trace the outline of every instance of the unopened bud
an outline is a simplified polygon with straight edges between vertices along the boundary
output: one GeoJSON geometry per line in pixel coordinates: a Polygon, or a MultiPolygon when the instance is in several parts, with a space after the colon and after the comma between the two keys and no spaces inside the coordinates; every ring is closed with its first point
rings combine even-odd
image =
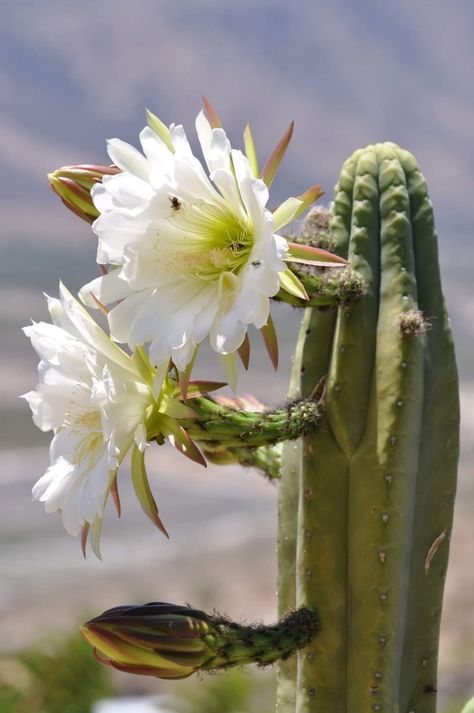
{"type": "Polygon", "coordinates": [[[48,175],[48,180],[52,189],[61,199],[65,206],[85,221],[91,223],[98,217],[99,213],[92,202],[91,191],[94,184],[102,181],[103,177],[107,175],[115,175],[121,171],[115,166],[107,166],[88,164],[61,167],[48,175]]]}
{"type": "Polygon", "coordinates": [[[318,623],[317,615],[310,609],[304,608],[291,613],[275,626],[243,626],[224,618],[187,607],[164,603],[152,603],[141,606],[123,606],[106,611],[80,628],[83,636],[94,648],[95,654],[99,661],[122,671],[170,679],[186,678],[198,670],[213,670],[251,663],[256,663],[263,666],[288,657],[298,649],[306,645],[317,631],[318,623]]]}

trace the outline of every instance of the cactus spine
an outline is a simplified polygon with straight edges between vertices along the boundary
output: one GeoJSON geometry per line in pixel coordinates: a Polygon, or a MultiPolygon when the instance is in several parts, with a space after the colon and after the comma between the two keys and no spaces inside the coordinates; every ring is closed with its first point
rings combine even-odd
{"type": "Polygon", "coordinates": [[[364,711],[432,713],[436,704],[436,659],[442,598],[455,489],[459,421],[457,379],[452,340],[440,286],[436,238],[426,185],[411,154],[388,142],[358,151],[344,164],[336,190],[330,233],[338,253],[349,257],[351,267],[364,279],[366,294],[355,304],[330,311],[313,310],[306,315],[300,334],[291,385],[292,395],[309,398],[322,376],[326,376],[325,412],[316,430],[305,437],[295,451],[293,443],[284,447],[279,512],[280,613],[300,605],[318,608],[322,630],[298,656],[297,665],[280,668],[278,703],[279,713],[360,713],[364,711]]]}

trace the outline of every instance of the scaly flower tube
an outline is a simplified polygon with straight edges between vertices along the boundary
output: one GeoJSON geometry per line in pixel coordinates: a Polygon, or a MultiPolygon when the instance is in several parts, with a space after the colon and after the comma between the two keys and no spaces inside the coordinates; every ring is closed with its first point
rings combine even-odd
{"type": "MultiPolygon", "coordinates": [[[[120,505],[116,480],[119,466],[128,452],[132,451],[132,480],[138,498],[147,515],[166,534],[148,483],[144,460],[144,452],[151,437],[161,442],[167,439],[187,456],[205,465],[204,459],[179,422],[183,418],[192,419],[196,414],[182,401],[179,384],[170,378],[166,370],[157,373],[140,352],[132,357],[121,350],[91,318],[65,287],[60,285],[60,299],[47,298],[53,324],[42,322],[23,328],[41,359],[39,366],[39,383],[36,389],[24,395],[30,406],[35,424],[42,430],[55,432],[50,449],[50,465],[33,489],[33,497],[45,503],[46,512],[60,511],[65,528],[72,535],[82,534],[83,550],[90,530],[93,550],[100,558],[99,541],[103,512],[110,492],[120,512],[120,505]]],[[[198,381],[190,385],[190,395],[201,393],[198,381]]],[[[221,384],[206,383],[207,391],[221,384]]]]}
{"type": "Polygon", "coordinates": [[[284,136],[259,175],[252,136],[248,127],[244,136],[248,155],[233,149],[213,110],[207,105],[211,123],[201,111],[196,120],[196,129],[208,171],[193,154],[182,126],[173,124],[168,128],[156,117],[149,113],[149,125],[139,135],[144,154],[116,138],[108,142],[109,157],[122,173],[105,177],[91,189],[94,205],[100,215],[92,225],[99,239],[97,261],[113,266],[109,273],[85,285],[79,294],[90,307],[114,304],[108,315],[112,339],[127,343],[134,349],[148,343],[150,361],[157,366],[171,357],[178,368],[183,369],[191,362],[197,345],[208,336],[214,350],[223,355],[234,354],[245,341],[249,324],[272,331],[269,301],[282,288],[297,297],[307,297],[304,287],[286,265],[286,260],[323,265],[345,264],[344,260],[323,250],[290,243],[277,232],[298,216],[323,193],[317,185],[298,198],[290,198],[272,213],[266,207],[269,197],[268,190],[291,138],[292,126],[284,136]]]}

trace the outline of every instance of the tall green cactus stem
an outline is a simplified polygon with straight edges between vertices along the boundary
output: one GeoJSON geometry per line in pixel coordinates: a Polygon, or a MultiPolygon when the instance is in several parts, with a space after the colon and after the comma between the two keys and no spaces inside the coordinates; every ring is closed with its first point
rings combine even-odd
{"type": "MultiPolygon", "coordinates": [[[[303,439],[298,494],[296,561],[296,600],[290,606],[318,606],[322,632],[298,657],[295,698],[280,706],[280,713],[362,713],[366,711],[432,713],[436,703],[436,658],[442,597],[455,489],[459,423],[456,368],[449,325],[440,288],[436,241],[431,208],[425,183],[412,156],[393,144],[378,144],[356,152],[344,165],[337,187],[330,232],[339,252],[346,250],[352,268],[362,276],[368,292],[349,309],[339,309],[334,334],[329,326],[326,344],[318,336],[331,315],[314,309],[307,319],[298,350],[301,355],[300,396],[311,394],[323,371],[327,372],[325,401],[326,410],[317,430],[303,439]]],[[[282,485],[295,464],[283,458],[282,485]]],[[[289,512],[280,521],[280,538],[293,517],[289,512]]],[[[283,586],[282,603],[288,598],[288,587],[283,586]]]]}
{"type": "MultiPolygon", "coordinates": [[[[297,571],[296,566],[298,523],[298,499],[299,475],[303,453],[303,445],[301,440],[295,443],[283,443],[282,456],[281,478],[279,486],[278,509],[278,585],[279,617],[296,606],[297,571]]],[[[319,383],[327,374],[336,320],[336,310],[327,308],[321,309],[307,310],[303,319],[296,348],[290,382],[289,397],[297,399],[312,394],[319,383]],[[311,362],[311,370],[307,374],[303,359],[311,362]]],[[[277,696],[277,713],[293,713],[296,705],[297,689],[297,659],[292,659],[287,662],[280,663],[278,669],[277,696]]],[[[327,234],[327,215],[313,212],[308,215],[302,230],[302,241],[319,246],[323,229],[325,241],[330,240],[332,250],[343,256],[347,254],[348,234],[340,236],[338,243],[327,234]]],[[[307,445],[307,454],[311,453],[313,447],[307,445]]],[[[307,530],[305,537],[312,537],[312,532],[307,530]]],[[[324,429],[324,415],[321,421],[324,429]]],[[[321,247],[329,247],[325,243],[321,247]]]]}
{"type": "MultiPolygon", "coordinates": [[[[301,440],[293,443],[284,443],[282,453],[282,464],[278,498],[278,577],[279,617],[296,606],[296,593],[297,573],[296,566],[298,523],[298,496],[300,463],[303,456],[303,445],[301,440]]],[[[326,374],[334,329],[336,314],[334,310],[319,310],[308,310],[303,319],[293,365],[290,387],[290,398],[300,398],[304,390],[308,394],[312,393],[326,374]],[[313,338],[311,343],[314,345],[311,374],[306,374],[303,362],[306,344],[305,339],[312,334],[313,338]],[[313,324],[312,314],[318,315],[317,324],[313,324]]],[[[288,713],[295,710],[296,700],[296,682],[297,662],[295,658],[279,664],[277,692],[277,713],[288,713]]],[[[323,415],[321,424],[325,420],[323,415]]]]}

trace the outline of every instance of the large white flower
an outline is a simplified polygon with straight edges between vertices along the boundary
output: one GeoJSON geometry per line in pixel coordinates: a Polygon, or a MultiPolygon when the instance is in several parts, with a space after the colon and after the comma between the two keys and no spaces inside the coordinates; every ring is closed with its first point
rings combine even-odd
{"type": "Polygon", "coordinates": [[[48,298],[48,305],[53,324],[42,322],[23,328],[41,359],[39,366],[39,382],[35,390],[24,395],[33,413],[34,422],[43,431],[54,430],[54,435],[50,448],[50,466],[33,488],[33,497],[44,502],[47,512],[60,511],[66,530],[73,535],[84,533],[92,526],[94,548],[97,554],[101,519],[108,494],[114,482],[118,466],[135,440],[142,451],[146,445],[145,418],[153,398],[150,388],[144,383],[131,358],[115,345],[65,288],[61,285],[60,300],[48,298]]]}
{"type": "Polygon", "coordinates": [[[263,328],[269,320],[269,301],[282,287],[300,296],[305,291],[286,267],[284,260],[292,256],[289,243],[276,232],[321,194],[318,185],[298,199],[290,198],[272,214],[267,208],[268,187],[291,136],[290,130],[276,151],[263,179],[256,177],[256,160],[249,150],[249,158],[240,151],[232,149],[224,130],[214,124],[214,129],[201,111],[196,120],[196,128],[209,175],[192,152],[182,126],[172,124],[168,130],[155,116],[150,115],[150,125],[141,132],[140,139],[144,155],[131,146],[117,139],[108,142],[109,156],[123,172],[106,177],[92,189],[93,201],[100,214],[93,227],[99,239],[98,263],[112,265],[111,272],[83,286],[79,296],[91,307],[119,302],[108,312],[111,335],[117,342],[128,342],[131,348],[149,343],[149,357],[154,364],[163,363],[171,356],[180,369],[190,362],[196,345],[209,335],[212,347],[221,354],[233,353],[243,343],[249,325],[263,328]]]}

